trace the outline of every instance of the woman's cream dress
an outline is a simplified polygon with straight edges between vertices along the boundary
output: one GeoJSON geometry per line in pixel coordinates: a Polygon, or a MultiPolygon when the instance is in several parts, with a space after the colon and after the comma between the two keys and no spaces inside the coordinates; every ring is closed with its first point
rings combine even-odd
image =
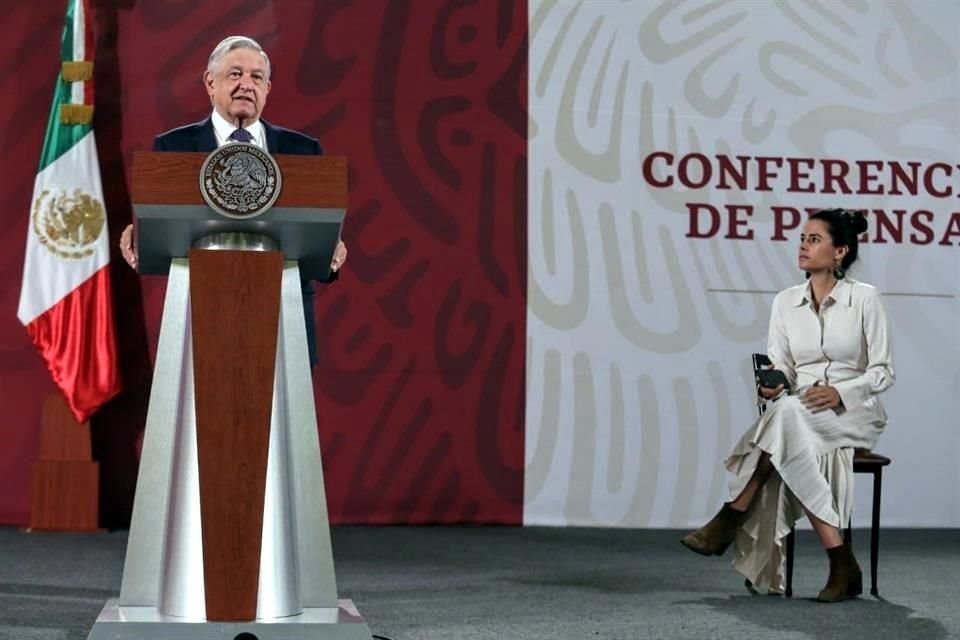
{"type": "Polygon", "coordinates": [[[741,493],[754,472],[760,455],[766,451],[778,473],[771,476],[757,495],[735,541],[734,567],[758,587],[782,592],[784,585],[782,566],[782,540],[807,509],[818,518],[842,529],[851,517],[853,494],[853,448],[872,449],[888,418],[876,395],[893,385],[894,378],[888,321],[876,288],[847,278],[839,281],[816,312],[812,304],[808,283],[784,290],[775,297],[771,313],[767,353],[776,368],[786,373],[793,391],[767,403],[767,409],[735,446],[725,465],[735,475],[730,484],[731,501],[741,493]],[[833,385],[841,396],[842,408],[812,413],[799,401],[799,394],[814,384],[833,385]]]}

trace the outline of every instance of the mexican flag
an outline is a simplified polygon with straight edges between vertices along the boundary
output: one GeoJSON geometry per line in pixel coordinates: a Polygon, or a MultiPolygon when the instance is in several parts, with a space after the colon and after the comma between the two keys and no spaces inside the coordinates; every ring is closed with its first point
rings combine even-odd
{"type": "Polygon", "coordinates": [[[25,326],[78,422],[82,422],[120,390],[109,269],[109,238],[97,152],[92,124],[93,108],[93,34],[88,0],[68,0],[61,50],[61,64],[44,141],[30,209],[23,276],[17,317],[25,326]]]}

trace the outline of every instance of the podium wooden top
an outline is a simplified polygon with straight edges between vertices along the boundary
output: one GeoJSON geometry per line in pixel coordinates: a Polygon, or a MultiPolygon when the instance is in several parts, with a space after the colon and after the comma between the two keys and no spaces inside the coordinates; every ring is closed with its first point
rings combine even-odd
{"type": "MultiPolygon", "coordinates": [[[[205,204],[199,188],[199,176],[202,164],[209,154],[202,152],[147,152],[142,151],[134,153],[132,189],[133,204],[182,205],[201,205],[205,204]]],[[[296,208],[302,207],[346,209],[348,200],[347,175],[347,159],[341,156],[287,155],[275,154],[275,158],[281,170],[283,181],[280,195],[274,206],[296,208]]]]}

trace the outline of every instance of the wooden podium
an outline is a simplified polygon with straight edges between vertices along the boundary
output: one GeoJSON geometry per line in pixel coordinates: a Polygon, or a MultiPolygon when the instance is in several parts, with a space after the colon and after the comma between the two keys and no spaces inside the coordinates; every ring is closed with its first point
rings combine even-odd
{"type": "Polygon", "coordinates": [[[301,292],[301,277],[326,280],[347,204],[346,159],[321,156],[275,156],[283,178],[280,196],[271,208],[254,218],[241,220],[220,215],[207,206],[200,192],[199,174],[207,153],[139,153],[134,157],[133,188],[141,272],[169,275],[120,598],[106,602],[88,640],[191,638],[370,640],[370,631],[351,601],[337,598],[301,292]]]}

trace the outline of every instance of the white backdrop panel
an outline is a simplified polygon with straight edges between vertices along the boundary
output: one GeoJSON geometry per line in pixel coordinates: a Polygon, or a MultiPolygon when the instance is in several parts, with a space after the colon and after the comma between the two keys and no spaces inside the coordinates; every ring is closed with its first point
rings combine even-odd
{"type": "MultiPolygon", "coordinates": [[[[802,281],[795,259],[799,230],[786,231],[786,241],[774,241],[773,206],[813,207],[836,206],[905,211],[906,229],[899,243],[886,231],[878,239],[875,213],[854,276],[880,287],[893,324],[898,382],[883,398],[891,420],[876,449],[894,459],[885,476],[883,519],[886,526],[960,526],[960,330],[960,214],[960,177],[957,165],[959,80],[957,71],[960,6],[952,2],[649,2],[530,0],[529,281],[525,523],[532,524],[685,528],[703,523],[728,495],[723,457],[756,415],[748,354],[763,350],[772,292],[802,281]],[[949,197],[937,197],[921,187],[917,195],[828,194],[818,179],[815,193],[789,193],[785,169],[767,192],[756,189],[756,170],[747,189],[655,187],[644,178],[643,161],[658,150],[669,153],[859,161],[946,163],[953,173],[935,173],[934,189],[953,188],[949,197]],[[751,206],[752,239],[706,238],[690,238],[689,203],[751,206]],[[919,228],[908,223],[918,209],[932,212],[919,228]],[[911,234],[923,240],[923,226],[933,231],[931,244],[910,243],[911,234]]],[[[855,523],[869,522],[869,481],[859,476],[855,523]]],[[[654,174],[658,180],[678,173],[660,163],[654,174]]]]}

